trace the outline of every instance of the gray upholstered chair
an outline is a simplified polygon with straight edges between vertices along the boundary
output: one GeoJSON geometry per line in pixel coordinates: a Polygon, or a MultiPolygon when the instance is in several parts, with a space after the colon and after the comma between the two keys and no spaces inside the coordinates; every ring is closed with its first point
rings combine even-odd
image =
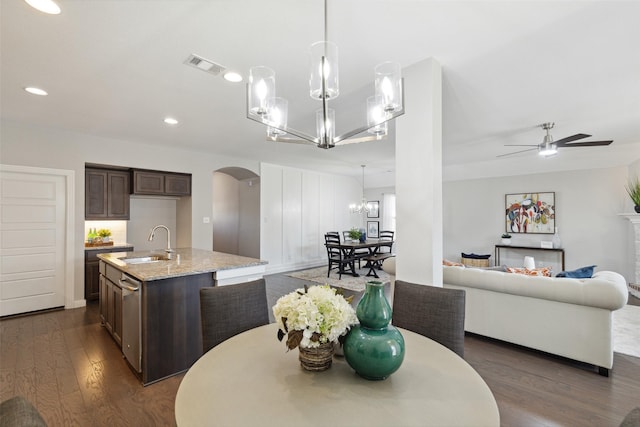
{"type": "Polygon", "coordinates": [[[6,400],[0,404],[0,427],[46,427],[47,425],[35,407],[25,398],[21,396],[17,396],[6,400]]]}
{"type": "Polygon", "coordinates": [[[200,293],[200,300],[203,344],[203,353],[229,338],[252,328],[264,325],[269,323],[269,316],[266,293],[266,286],[264,278],[253,281],[239,284],[201,288],[200,293]]]}
{"type": "Polygon", "coordinates": [[[464,357],[464,330],[465,308],[465,290],[449,289],[411,283],[396,279],[394,289],[392,322],[395,326],[410,330],[434,340],[458,354],[460,357],[464,357]]]}
{"type": "Polygon", "coordinates": [[[620,425],[620,427],[640,427],[640,406],[639,406],[630,411],[620,425]]]}

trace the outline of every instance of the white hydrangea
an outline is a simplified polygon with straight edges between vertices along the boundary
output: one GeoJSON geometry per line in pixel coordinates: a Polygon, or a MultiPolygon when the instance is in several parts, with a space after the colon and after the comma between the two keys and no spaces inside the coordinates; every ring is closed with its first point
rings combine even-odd
{"type": "Polygon", "coordinates": [[[355,311],[346,299],[341,295],[336,293],[336,289],[325,285],[309,287],[306,292],[303,287],[280,298],[273,308],[273,313],[280,329],[284,332],[298,330],[303,332],[299,346],[304,347],[318,347],[321,343],[336,342],[339,336],[346,334],[350,327],[358,323],[355,311]],[[314,333],[319,340],[312,340],[314,333]],[[282,321],[286,319],[286,328],[282,321]]]}

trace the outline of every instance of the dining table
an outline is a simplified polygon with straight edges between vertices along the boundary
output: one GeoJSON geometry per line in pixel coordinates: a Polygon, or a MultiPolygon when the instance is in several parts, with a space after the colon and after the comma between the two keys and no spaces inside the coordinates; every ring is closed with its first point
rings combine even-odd
{"type": "MultiPolygon", "coordinates": [[[[358,255],[355,253],[360,249],[367,249],[368,251],[367,255],[359,257],[367,261],[365,268],[369,268],[369,273],[366,275],[372,275],[375,277],[379,277],[375,273],[375,268],[378,268],[381,262],[386,258],[392,256],[391,252],[383,255],[378,251],[383,247],[387,247],[391,248],[394,242],[388,239],[379,239],[371,238],[364,241],[354,240],[346,240],[339,243],[327,243],[326,246],[336,248],[342,251],[345,259],[357,259],[358,255]]],[[[360,277],[353,267],[349,270],[342,270],[341,274],[349,274],[355,277],[360,277]]]]}
{"type": "Polygon", "coordinates": [[[246,331],[227,340],[205,353],[186,373],[179,387],[175,402],[175,414],[177,426],[348,426],[500,426],[500,416],[494,396],[480,375],[463,359],[447,348],[428,338],[398,327],[405,340],[405,356],[400,368],[384,380],[372,381],[359,377],[342,357],[334,356],[332,366],[324,372],[308,372],[300,366],[297,349],[288,351],[285,345],[277,339],[277,324],[273,323],[246,331]]]}

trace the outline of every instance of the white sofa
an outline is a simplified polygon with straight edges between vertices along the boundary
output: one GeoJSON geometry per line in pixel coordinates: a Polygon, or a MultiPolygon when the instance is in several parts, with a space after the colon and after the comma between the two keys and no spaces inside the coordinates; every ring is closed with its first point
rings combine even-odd
{"type": "MultiPolygon", "coordinates": [[[[613,365],[613,333],[612,329],[613,311],[621,308],[627,303],[628,293],[625,278],[619,274],[609,271],[598,271],[589,279],[553,278],[454,266],[443,266],[443,287],[466,290],[465,330],[471,332],[565,357],[597,366],[601,375],[607,376],[613,365]]],[[[395,262],[385,263],[382,269],[395,276],[395,262]]]]}

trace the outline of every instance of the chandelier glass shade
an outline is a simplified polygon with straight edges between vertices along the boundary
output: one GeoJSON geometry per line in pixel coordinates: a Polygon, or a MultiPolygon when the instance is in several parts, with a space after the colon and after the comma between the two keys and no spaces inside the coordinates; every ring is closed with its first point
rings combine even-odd
{"type": "Polygon", "coordinates": [[[360,204],[356,205],[357,204],[350,204],[349,209],[350,213],[358,213],[356,214],[369,213],[372,208],[370,203],[366,199],[365,195],[364,178],[364,171],[365,165],[361,165],[362,169],[362,198],[360,204]]]}
{"type": "Polygon", "coordinates": [[[313,43],[310,48],[310,60],[309,93],[311,98],[321,102],[321,108],[316,111],[316,134],[312,135],[291,127],[288,122],[288,101],[276,97],[275,72],[270,68],[263,66],[251,67],[247,87],[247,118],[261,123],[267,126],[267,137],[279,141],[312,144],[325,149],[344,144],[382,138],[387,135],[388,129],[387,122],[404,114],[404,105],[401,69],[399,63],[385,62],[374,67],[375,95],[368,98],[366,104],[366,124],[336,136],[336,112],[328,106],[328,101],[336,99],[339,95],[339,74],[338,49],[337,45],[327,40],[327,0],[324,0],[324,15],[325,35],[324,40],[313,43]],[[353,139],[349,139],[364,132],[374,135],[372,137],[353,139]],[[287,134],[293,137],[282,138],[287,134]]]}

